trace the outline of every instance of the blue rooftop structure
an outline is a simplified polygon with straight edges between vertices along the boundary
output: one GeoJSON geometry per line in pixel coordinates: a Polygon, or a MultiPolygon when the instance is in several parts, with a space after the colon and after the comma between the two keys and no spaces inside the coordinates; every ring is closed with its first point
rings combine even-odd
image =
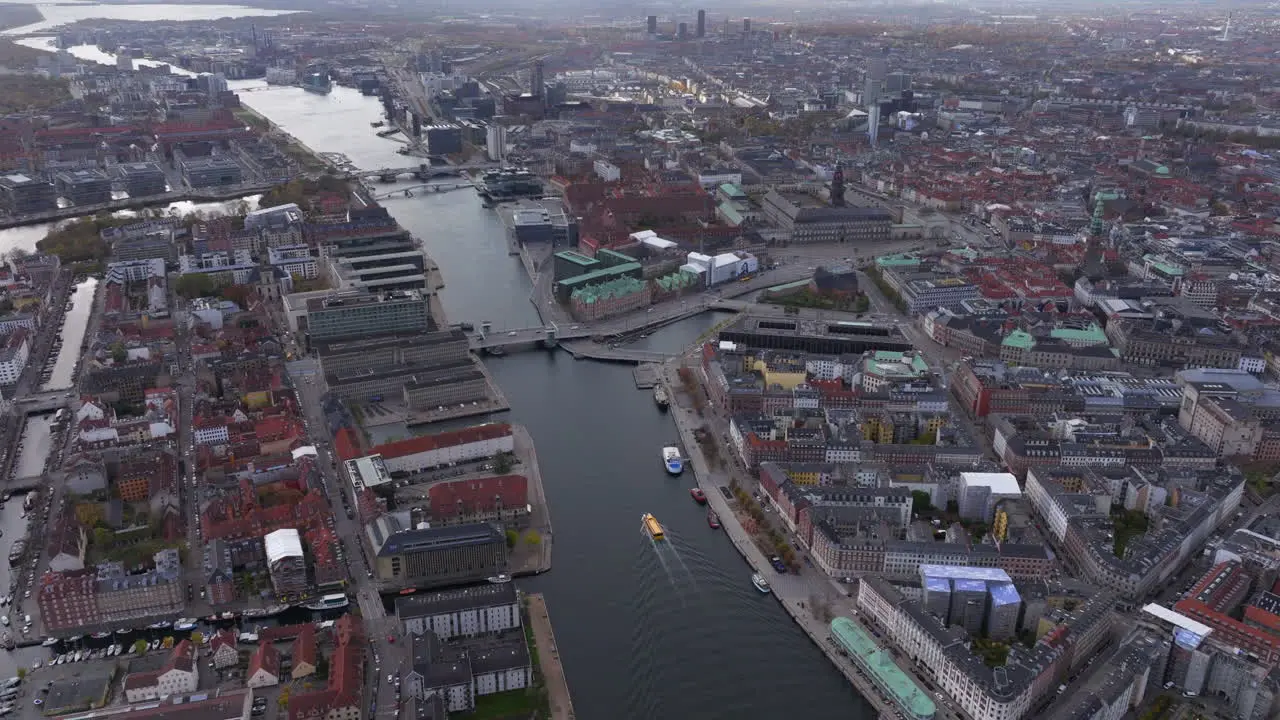
{"type": "Polygon", "coordinates": [[[1020,596],[1015,587],[1011,584],[991,585],[990,590],[992,605],[999,606],[1021,603],[1020,596]]]}
{"type": "Polygon", "coordinates": [[[922,578],[936,577],[957,580],[977,580],[987,582],[993,582],[1012,583],[1012,579],[1003,569],[950,565],[922,564],[919,571],[922,578]]]}

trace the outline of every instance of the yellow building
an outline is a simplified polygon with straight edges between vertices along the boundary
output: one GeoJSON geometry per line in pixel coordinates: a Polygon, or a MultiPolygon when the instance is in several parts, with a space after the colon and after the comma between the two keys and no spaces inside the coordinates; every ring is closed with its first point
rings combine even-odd
{"type": "Polygon", "coordinates": [[[769,362],[765,360],[756,360],[753,369],[762,375],[767,387],[779,387],[784,390],[793,390],[807,381],[807,374],[803,364],[769,362]]]}

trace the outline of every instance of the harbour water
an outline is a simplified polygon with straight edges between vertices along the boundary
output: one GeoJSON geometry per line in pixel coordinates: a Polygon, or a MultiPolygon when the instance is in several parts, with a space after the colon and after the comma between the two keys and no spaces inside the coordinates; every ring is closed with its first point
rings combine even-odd
{"type": "MultiPolygon", "coordinates": [[[[689,499],[690,478],[669,478],[660,460],[660,449],[677,438],[673,422],[656,408],[650,392],[635,390],[631,366],[575,361],[564,352],[530,351],[487,361],[513,408],[498,418],[527,425],[536,441],[546,493],[556,522],[556,550],[551,573],[518,581],[523,589],[545,595],[578,717],[588,720],[667,717],[768,718],[797,714],[813,720],[871,718],[875,714],[770,596],[763,596],[750,585],[751,570],[724,536],[706,525],[704,510],[689,499]],[[639,527],[643,512],[653,512],[670,533],[670,547],[658,551],[639,527]]],[[[527,327],[539,321],[529,297],[531,286],[517,259],[508,255],[500,221],[472,193],[459,192],[386,201],[396,219],[417,236],[441,267],[446,285],[441,297],[452,322],[492,320],[495,328],[527,327]]],[[[377,138],[370,123],[381,118],[378,100],[341,87],[324,97],[293,88],[275,87],[242,93],[242,102],[276,123],[316,151],[342,153],[363,170],[407,164],[393,141],[377,138]]],[[[657,331],[643,341],[651,348],[677,348],[695,340],[722,318],[706,315],[657,331]]],[[[8,237],[0,231],[0,251],[8,237]]]]}

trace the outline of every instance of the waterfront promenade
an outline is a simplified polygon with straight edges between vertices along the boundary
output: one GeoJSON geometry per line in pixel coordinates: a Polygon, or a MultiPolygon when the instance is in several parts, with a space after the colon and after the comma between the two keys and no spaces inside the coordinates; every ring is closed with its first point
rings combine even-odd
{"type": "Polygon", "coordinates": [[[529,620],[537,650],[538,667],[547,688],[551,720],[574,720],[575,714],[560,657],[543,595],[534,593],[527,595],[529,620]]]}
{"type": "MultiPolygon", "coordinates": [[[[706,422],[716,434],[720,433],[710,416],[702,417],[692,408],[677,376],[680,360],[674,360],[663,365],[660,375],[669,392],[671,414],[678,429],[688,462],[686,467],[693,471],[711,506],[720,517],[723,530],[747,563],[769,581],[773,595],[797,624],[857,690],[864,699],[875,707],[880,719],[894,718],[899,709],[848,658],[841,655],[831,640],[829,620],[840,615],[852,619],[871,635],[871,629],[863,623],[855,611],[849,594],[857,586],[839,587],[826,575],[810,567],[802,568],[799,573],[777,573],[740,521],[734,510],[738,502],[727,500],[720,490],[720,486],[729,487],[733,468],[714,471],[694,436],[694,430],[706,422]]],[[[939,720],[957,718],[942,703],[937,702],[939,720]]],[[[899,659],[898,666],[914,679],[918,676],[899,659]]],[[[793,541],[798,553],[803,554],[803,549],[793,541]]],[[[749,570],[742,581],[749,582],[749,570]]],[[[751,489],[743,482],[744,489],[751,489]]]]}

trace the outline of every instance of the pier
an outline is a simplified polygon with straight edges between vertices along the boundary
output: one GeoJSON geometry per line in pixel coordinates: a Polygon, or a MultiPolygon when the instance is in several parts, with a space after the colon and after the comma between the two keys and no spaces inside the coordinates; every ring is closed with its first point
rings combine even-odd
{"type": "Polygon", "coordinates": [[[543,596],[539,594],[526,595],[529,624],[537,652],[538,670],[546,686],[552,720],[573,720],[575,716],[569,691],[543,596]]]}

